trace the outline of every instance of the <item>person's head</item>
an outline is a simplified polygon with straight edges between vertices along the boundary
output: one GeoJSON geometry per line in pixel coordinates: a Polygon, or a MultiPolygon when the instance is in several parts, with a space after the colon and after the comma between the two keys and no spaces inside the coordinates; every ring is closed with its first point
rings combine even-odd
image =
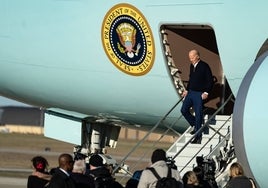
{"type": "Polygon", "coordinates": [[[89,160],[90,168],[91,170],[96,168],[99,167],[104,166],[103,159],[100,155],[96,154],[95,154],[91,156],[89,160]]]}
{"type": "Polygon", "coordinates": [[[244,175],[244,171],[242,165],[240,163],[236,162],[234,162],[230,167],[230,172],[229,170],[230,177],[233,177],[240,176],[244,175]]]}
{"type": "Polygon", "coordinates": [[[203,169],[199,166],[197,166],[193,168],[193,170],[195,173],[198,179],[198,180],[202,180],[204,177],[203,169]]]}
{"type": "Polygon", "coordinates": [[[199,182],[195,173],[196,172],[191,171],[187,171],[184,175],[182,179],[184,184],[198,185],[199,183],[199,182]]]}
{"type": "Polygon", "coordinates": [[[200,59],[200,55],[198,51],[196,50],[193,50],[189,51],[189,59],[192,64],[193,64],[197,63],[200,59]]]}
{"type": "Polygon", "coordinates": [[[59,167],[64,170],[68,172],[71,172],[73,168],[74,162],[73,158],[70,154],[64,153],[60,155],[58,159],[59,167]]]}
{"type": "Polygon", "coordinates": [[[74,163],[72,172],[77,173],[85,174],[86,170],[86,166],[85,161],[80,159],[81,160],[76,160],[74,163]]]}
{"type": "Polygon", "coordinates": [[[158,161],[162,161],[160,160],[166,161],[167,160],[166,156],[166,152],[162,149],[156,149],[152,154],[151,158],[151,162],[154,163],[158,161]]]}
{"type": "Polygon", "coordinates": [[[33,157],[31,161],[32,161],[32,164],[36,171],[41,172],[45,172],[48,166],[48,162],[47,161],[44,157],[40,156],[35,156],[37,157],[33,157]]]}

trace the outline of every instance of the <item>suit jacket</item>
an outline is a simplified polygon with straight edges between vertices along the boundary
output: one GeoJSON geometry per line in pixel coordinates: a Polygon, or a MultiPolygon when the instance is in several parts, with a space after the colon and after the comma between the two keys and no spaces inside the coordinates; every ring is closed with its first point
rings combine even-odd
{"type": "Polygon", "coordinates": [[[86,174],[76,173],[71,173],[71,177],[73,180],[77,188],[94,188],[94,180],[92,176],[84,175],[86,174]]]}
{"type": "Polygon", "coordinates": [[[194,67],[191,63],[190,68],[189,82],[187,86],[187,90],[189,91],[190,90],[196,91],[205,92],[209,93],[212,89],[213,85],[213,78],[211,70],[208,64],[203,61],[200,60],[196,66],[194,69],[194,67]]]}
{"type": "Polygon", "coordinates": [[[58,168],[57,168],[54,173],[49,184],[49,188],[75,188],[75,186],[74,182],[71,178],[71,177],[67,175],[62,171],[58,168]]]}

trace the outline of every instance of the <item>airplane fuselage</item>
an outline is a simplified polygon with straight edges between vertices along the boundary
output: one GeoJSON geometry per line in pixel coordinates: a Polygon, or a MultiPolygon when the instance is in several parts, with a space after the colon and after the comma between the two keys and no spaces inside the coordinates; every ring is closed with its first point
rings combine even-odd
{"type": "MultiPolygon", "coordinates": [[[[260,93],[265,93],[266,58],[268,27],[263,21],[267,16],[267,2],[243,1],[234,2],[229,0],[211,1],[147,1],[141,2],[128,0],[125,4],[118,1],[97,2],[84,0],[78,1],[38,1],[2,0],[0,4],[0,60],[1,64],[0,75],[0,91],[1,95],[23,102],[55,111],[78,112],[88,118],[101,120],[123,122],[127,124],[147,128],[151,127],[179,100],[180,96],[175,87],[168,66],[162,31],[168,30],[170,35],[174,34],[172,53],[178,66],[182,63],[187,64],[179,67],[183,78],[187,79],[188,69],[182,70],[189,63],[187,52],[194,48],[198,48],[207,60],[216,59],[220,77],[219,83],[223,84],[225,78],[229,83],[231,91],[239,103],[235,102],[234,121],[234,135],[241,138],[234,138],[236,144],[245,149],[237,156],[242,160],[247,161],[248,165],[261,187],[268,185],[263,165],[268,159],[263,157],[267,153],[262,145],[266,140],[267,126],[263,126],[267,119],[263,108],[268,102],[260,93]],[[210,34],[200,34],[202,29],[213,33],[213,39],[209,38],[210,34]],[[196,35],[187,36],[187,30],[198,31],[196,35]],[[207,36],[205,43],[201,41],[200,36],[207,36]],[[250,71],[252,80],[246,78],[250,71]],[[216,50],[212,50],[214,44],[216,50]]],[[[180,133],[188,127],[185,121],[180,121],[175,127],[180,133]]],[[[172,120],[181,114],[179,110],[167,119],[172,120]]],[[[210,61],[210,66],[217,64],[210,61]]]]}

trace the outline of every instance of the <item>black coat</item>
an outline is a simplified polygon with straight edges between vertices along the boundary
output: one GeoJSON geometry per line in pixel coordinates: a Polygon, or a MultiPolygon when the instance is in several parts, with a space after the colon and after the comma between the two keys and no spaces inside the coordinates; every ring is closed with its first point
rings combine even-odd
{"type": "Polygon", "coordinates": [[[102,167],[100,167],[90,171],[90,175],[94,178],[95,186],[96,187],[98,187],[98,183],[96,182],[101,178],[108,179],[112,179],[114,180],[109,182],[109,187],[114,188],[123,188],[123,186],[112,177],[110,171],[104,166],[102,167]]]}
{"type": "Polygon", "coordinates": [[[75,184],[77,188],[94,188],[94,180],[92,176],[88,176],[80,173],[71,173],[71,177],[74,181],[75,184]]]}
{"type": "Polygon", "coordinates": [[[237,176],[235,177],[230,179],[226,186],[226,188],[252,188],[252,183],[250,181],[248,177],[244,176],[237,176]]]}
{"type": "Polygon", "coordinates": [[[57,168],[54,173],[49,184],[49,188],[76,188],[75,185],[74,181],[71,178],[58,168],[57,168]]]}
{"type": "Polygon", "coordinates": [[[50,181],[37,177],[39,176],[30,175],[28,178],[27,184],[27,188],[42,188],[50,181]]]}
{"type": "Polygon", "coordinates": [[[194,67],[191,63],[190,68],[189,82],[187,86],[187,90],[189,91],[190,90],[209,93],[212,89],[213,85],[213,76],[210,68],[208,64],[203,61],[200,60],[196,66],[194,69],[194,67]]]}

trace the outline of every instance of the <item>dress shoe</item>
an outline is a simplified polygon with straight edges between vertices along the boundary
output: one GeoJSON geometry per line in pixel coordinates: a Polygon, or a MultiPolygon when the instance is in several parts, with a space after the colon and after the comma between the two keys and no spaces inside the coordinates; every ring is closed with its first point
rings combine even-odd
{"type": "Polygon", "coordinates": [[[193,130],[189,133],[192,135],[196,133],[196,132],[197,131],[193,130]]]}
{"type": "Polygon", "coordinates": [[[193,144],[201,144],[202,137],[198,138],[194,138],[194,140],[190,142],[193,144]]]}
{"type": "Polygon", "coordinates": [[[189,132],[191,135],[195,134],[195,127],[193,126],[191,126],[190,130],[189,128],[189,132]]]}

